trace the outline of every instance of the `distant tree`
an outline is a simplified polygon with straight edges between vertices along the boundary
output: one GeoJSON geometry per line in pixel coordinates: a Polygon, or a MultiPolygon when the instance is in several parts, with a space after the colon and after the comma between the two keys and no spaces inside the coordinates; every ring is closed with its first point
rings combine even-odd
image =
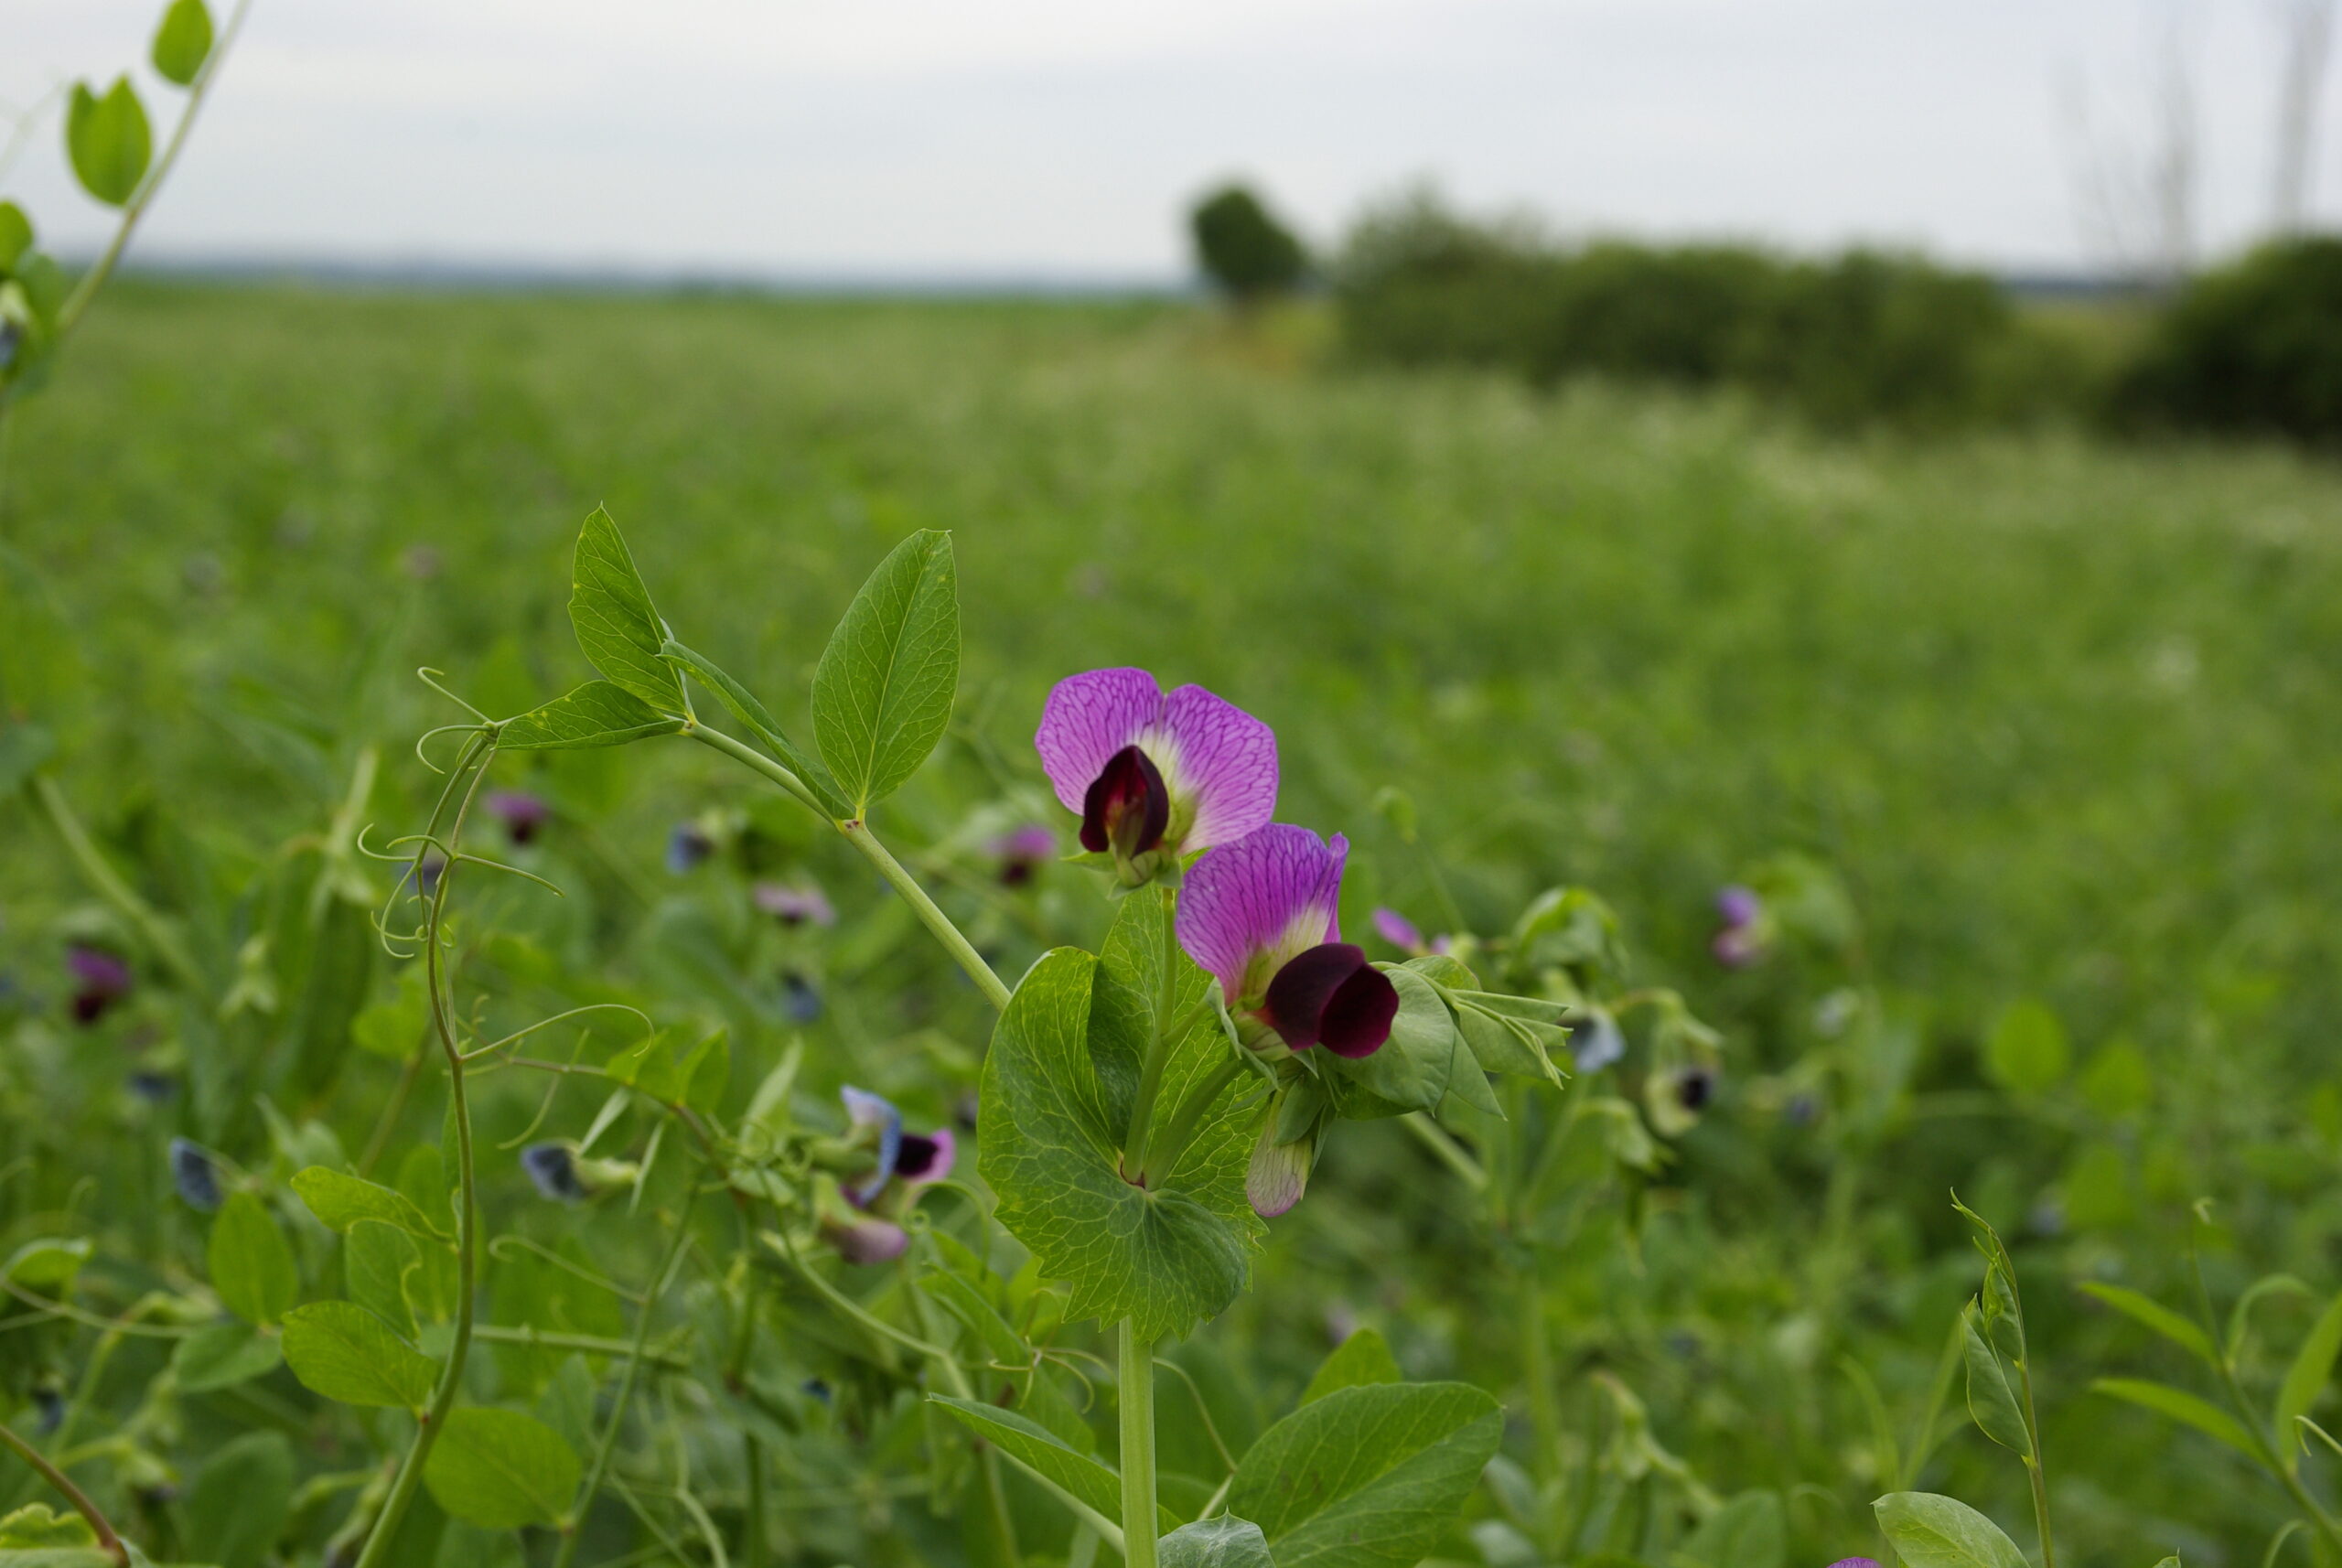
{"type": "Polygon", "coordinates": [[[1250,188],[1230,184],[1204,198],[1191,211],[1190,223],[1198,264],[1219,289],[1241,305],[1295,289],[1307,273],[1307,256],[1299,240],[1274,218],[1250,188]]]}

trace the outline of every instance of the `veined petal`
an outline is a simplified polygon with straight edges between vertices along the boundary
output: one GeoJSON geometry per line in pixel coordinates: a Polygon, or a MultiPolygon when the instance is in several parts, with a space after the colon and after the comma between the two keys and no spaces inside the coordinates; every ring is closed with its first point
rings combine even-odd
{"type": "Polygon", "coordinates": [[[1314,1157],[1314,1137],[1306,1136],[1284,1144],[1275,1141],[1276,1117],[1265,1118],[1247,1170],[1246,1195],[1256,1213],[1264,1218],[1274,1218],[1290,1210],[1302,1197],[1314,1157]]]}
{"type": "Polygon", "coordinates": [[[1181,946],[1198,965],[1218,977],[1231,1005],[1245,996],[1248,978],[1262,983],[1289,960],[1322,942],[1338,940],[1338,899],[1348,842],[1338,833],[1328,844],[1305,827],[1273,823],[1208,853],[1188,872],[1180,893],[1175,929],[1181,946]],[[1255,960],[1265,960],[1254,976],[1255,960]]]}
{"type": "Polygon", "coordinates": [[[882,1097],[849,1085],[840,1090],[852,1126],[857,1130],[876,1129],[877,1168],[865,1181],[845,1189],[848,1198],[857,1206],[866,1205],[882,1190],[893,1174],[900,1151],[903,1134],[900,1111],[882,1097]]]}
{"type": "Polygon", "coordinates": [[[1178,847],[1187,853],[1236,842],[1271,822],[1280,780],[1275,736],[1269,725],[1198,685],[1176,688],[1165,702],[1160,728],[1163,745],[1150,746],[1175,801],[1187,806],[1187,825],[1178,847]]]}
{"type": "Polygon", "coordinates": [[[1111,758],[1162,719],[1166,702],[1153,674],[1133,667],[1085,671],[1059,682],[1047,699],[1035,743],[1057,798],[1066,809],[1078,814],[1083,811],[1085,795],[1111,758]]]}

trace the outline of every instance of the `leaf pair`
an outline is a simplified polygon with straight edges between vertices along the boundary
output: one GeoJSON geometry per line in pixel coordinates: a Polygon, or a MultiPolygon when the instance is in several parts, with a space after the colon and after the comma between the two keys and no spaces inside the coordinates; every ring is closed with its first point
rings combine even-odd
{"type": "Polygon", "coordinates": [[[836,628],[815,670],[811,714],[820,763],[790,743],[761,702],[714,662],[676,640],[655,607],[627,546],[606,510],[597,508],[581,531],[574,563],[570,617],[581,648],[603,678],[503,725],[499,744],[509,749],[565,749],[612,746],[682,730],[694,720],[684,682],[687,675],[714,692],[757,745],[798,778],[822,810],[838,821],[858,821],[912,775],[941,738],[955,697],[961,652],[955,569],[949,534],[923,530],[899,543],[870,575],[836,628]]]}
{"type": "Polygon", "coordinates": [[[996,1026],[980,1090],[980,1170],[999,1198],[998,1217],[1033,1252],[1044,1275],[1071,1284],[1069,1317],[1133,1318],[1145,1341],[1180,1335],[1224,1309],[1242,1288],[1262,1229],[1243,1191],[1252,1129],[1239,1088],[1223,1089],[1197,1135],[1159,1186],[1146,1188],[1125,1178],[1121,1159],[1144,1062],[1155,1037],[1156,1006],[1167,1000],[1169,1017],[1195,1019],[1170,1046],[1157,1105],[1172,1107],[1220,1064],[1229,1047],[1201,1004],[1207,982],[1184,954],[1173,953],[1178,972],[1167,989],[1161,981],[1167,916],[1156,897],[1123,898],[1101,955],[1067,947],[1048,953],[1026,975],[996,1026]]]}

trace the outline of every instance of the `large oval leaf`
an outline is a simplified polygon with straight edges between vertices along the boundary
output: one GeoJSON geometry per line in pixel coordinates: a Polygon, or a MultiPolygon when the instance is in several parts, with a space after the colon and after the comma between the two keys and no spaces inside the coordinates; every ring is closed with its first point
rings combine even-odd
{"type": "Polygon", "coordinates": [[[564,1522],[583,1476],[579,1455],[549,1425],[526,1412],[492,1407],[463,1407],[450,1412],[427,1461],[424,1479],[433,1498],[449,1516],[486,1529],[504,1530],[564,1522]]]}
{"type": "Polygon", "coordinates": [[[1230,1515],[1189,1524],[1159,1540],[1157,1552],[1158,1568],[1277,1568],[1262,1530],[1252,1522],[1230,1515]]]}
{"type": "Polygon", "coordinates": [[[2024,1554],[1990,1519],[1958,1500],[1937,1494],[1901,1492],[1880,1497],[1873,1506],[1881,1529],[1908,1568],[2029,1568],[2024,1554]]]}
{"type": "Polygon", "coordinates": [[[282,1340],[285,1358],[301,1382],[316,1393],[342,1403],[419,1410],[429,1402],[438,1375],[437,1365],[403,1340],[377,1315],[349,1301],[329,1300],[297,1307],[286,1315],[282,1340]]]}
{"type": "Polygon", "coordinates": [[[228,1308],[249,1324],[259,1325],[278,1323],[297,1299],[299,1283],[296,1263],[290,1248],[263,1201],[252,1192],[231,1192],[214,1219],[208,1246],[207,1262],[214,1291],[228,1308]]]}
{"type": "Polygon", "coordinates": [[[1490,1395],[1467,1384],[1364,1384],[1341,1389],[1308,1403],[1269,1428],[1241,1461],[1227,1499],[1230,1512],[1258,1522],[1280,1568],[1406,1568],[1430,1552],[1470,1495],[1502,1435],[1502,1412],[1490,1395]]]}
{"type": "Polygon", "coordinates": [[[961,656],[955,568],[949,534],[923,530],[900,543],[872,574],[838,625],[815,670],[812,709],[815,741],[838,788],[857,819],[911,776],[944,733],[955,693],[961,656]]]}
{"type": "MultiPolygon", "coordinates": [[[[1231,1089],[1159,1188],[1144,1189],[1125,1179],[1119,1165],[1139,1070],[1152,1036],[1166,916],[1151,892],[1125,897],[1103,959],[1077,949],[1057,949],[1028,972],[999,1022],[984,1067],[980,1101],[981,1172],[998,1196],[1000,1219],[1034,1252],[1044,1274],[1072,1285],[1068,1317],[1134,1318],[1145,1339],[1177,1335],[1223,1309],[1243,1287],[1262,1228],[1243,1194],[1252,1130],[1231,1089]]],[[[1157,1105],[1176,1105],[1192,1084],[1215,1069],[1228,1048],[1207,1015],[1174,1045],[1157,1105]]],[[[1202,994],[1203,978],[1182,956],[1172,1015],[1185,1014],[1202,994]]]]}
{"type": "Polygon", "coordinates": [[[606,510],[597,507],[584,524],[575,548],[569,613],[578,644],[596,671],[609,682],[661,713],[675,714],[685,711],[681,678],[675,668],[660,656],[668,636],[622,537],[606,510]]]}

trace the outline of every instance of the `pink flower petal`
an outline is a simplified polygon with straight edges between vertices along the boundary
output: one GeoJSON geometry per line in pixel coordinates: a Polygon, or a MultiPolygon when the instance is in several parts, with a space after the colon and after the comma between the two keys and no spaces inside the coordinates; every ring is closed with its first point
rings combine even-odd
{"type": "Polygon", "coordinates": [[[1256,959],[1263,959],[1259,978],[1263,983],[1284,961],[1322,942],[1339,940],[1338,905],[1340,880],[1348,845],[1339,834],[1327,843],[1305,828],[1275,823],[1209,851],[1188,871],[1180,894],[1175,928],[1181,946],[1198,964],[1218,978],[1231,1004],[1241,997],[1256,959]]]}
{"type": "Polygon", "coordinates": [[[1117,668],[1076,674],[1059,682],[1047,697],[1035,743],[1059,803],[1078,815],[1083,811],[1085,794],[1110,758],[1161,719],[1166,703],[1155,678],[1143,669],[1117,668]]]}
{"type": "Polygon", "coordinates": [[[1234,842],[1268,824],[1274,811],[1279,779],[1276,740],[1270,725],[1200,686],[1189,684],[1172,692],[1166,703],[1161,728],[1166,743],[1157,760],[1175,800],[1193,800],[1193,819],[1179,846],[1187,854],[1234,842]]]}

